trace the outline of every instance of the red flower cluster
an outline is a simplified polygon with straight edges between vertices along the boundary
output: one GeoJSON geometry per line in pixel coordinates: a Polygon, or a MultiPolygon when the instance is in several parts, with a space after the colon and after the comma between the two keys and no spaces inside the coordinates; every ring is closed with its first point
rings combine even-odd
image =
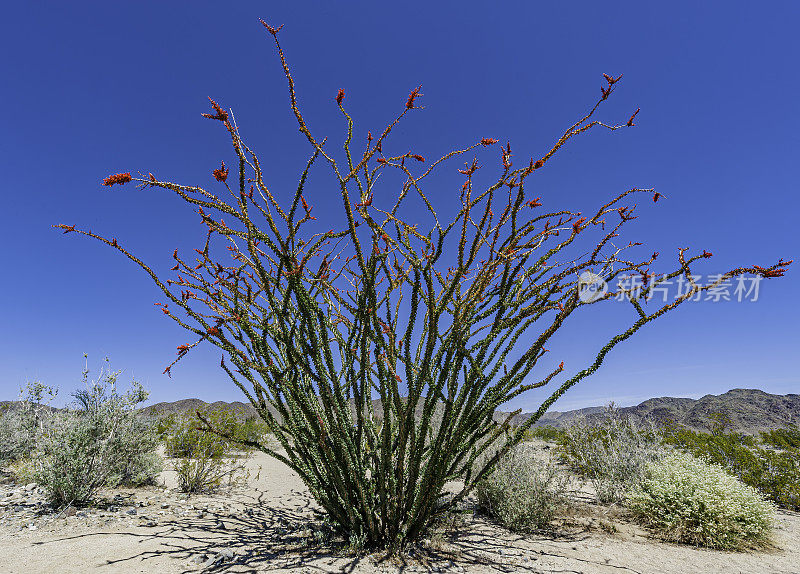
{"type": "Polygon", "coordinates": [[[316,220],[316,217],[312,216],[311,213],[312,207],[310,207],[302,195],[300,197],[302,204],[302,206],[306,214],[306,218],[310,220],[316,220]]]}
{"type": "Polygon", "coordinates": [[[341,105],[345,95],[345,93],[343,89],[339,89],[337,94],[336,99],[337,104],[341,105]]]}
{"type": "Polygon", "coordinates": [[[622,74],[616,78],[604,73],[603,75],[609,85],[606,87],[601,87],[602,99],[606,100],[613,90],[612,86],[622,78],[622,74]]]}
{"type": "Polygon", "coordinates": [[[510,169],[512,164],[511,159],[511,155],[510,143],[507,143],[507,148],[501,148],[502,164],[506,170],[510,169]]]}
{"type": "Polygon", "coordinates": [[[765,278],[769,278],[780,277],[784,276],[786,269],[794,260],[790,260],[785,262],[781,259],[780,259],[778,264],[770,268],[763,268],[756,265],[752,268],[754,268],[758,274],[765,278]]]}
{"type": "Polygon", "coordinates": [[[221,182],[225,182],[227,178],[229,171],[225,166],[224,161],[223,161],[220,168],[213,170],[213,174],[216,180],[221,182]]]}
{"type": "MultiPolygon", "coordinates": [[[[473,160],[473,161],[469,168],[463,170],[459,169],[458,172],[465,175],[470,176],[476,171],[480,168],[479,167],[474,159],[473,160]]],[[[465,166],[467,165],[465,162],[465,166]]]]}
{"type": "Polygon", "coordinates": [[[408,98],[406,105],[406,109],[413,109],[416,97],[422,95],[420,92],[422,86],[418,86],[414,91],[412,91],[408,98]]]}
{"type": "Polygon", "coordinates": [[[204,113],[200,115],[205,118],[217,120],[225,122],[228,120],[228,113],[217,104],[214,100],[209,97],[209,99],[216,114],[210,114],[204,113]]]}
{"type": "Polygon", "coordinates": [[[484,138],[480,141],[480,145],[484,146],[488,146],[498,142],[499,140],[492,138],[484,138]]]}
{"type": "Polygon", "coordinates": [[[104,179],[103,184],[105,186],[111,186],[115,184],[124,184],[132,181],[132,177],[130,173],[118,173],[110,176],[104,179]]]}
{"type": "Polygon", "coordinates": [[[265,28],[274,36],[276,36],[278,32],[282,29],[283,25],[279,26],[278,28],[274,28],[266,23],[263,19],[260,19],[260,21],[265,28]]]}
{"type": "Polygon", "coordinates": [[[366,207],[371,205],[372,203],[374,193],[371,193],[369,197],[367,199],[360,203],[356,204],[355,208],[356,207],[366,207]]]}

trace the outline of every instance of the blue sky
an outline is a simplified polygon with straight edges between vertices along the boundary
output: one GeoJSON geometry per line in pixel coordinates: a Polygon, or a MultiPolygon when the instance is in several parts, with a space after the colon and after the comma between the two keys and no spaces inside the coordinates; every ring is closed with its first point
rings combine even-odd
{"type": "MultiPolygon", "coordinates": [[[[800,255],[796,214],[800,205],[796,172],[800,153],[800,116],[797,110],[800,5],[795,2],[674,2],[667,4],[628,2],[441,2],[424,4],[361,2],[14,2],[5,7],[2,35],[2,166],[3,223],[0,227],[0,287],[5,326],[0,332],[0,399],[12,399],[25,381],[37,380],[60,387],[64,396],[79,384],[84,352],[96,370],[107,355],[115,368],[145,384],[155,401],[194,397],[211,401],[243,398],[219,369],[217,349],[206,347],[187,356],[167,379],[161,372],[188,337],[152,304],[161,300],[155,286],[136,266],[102,244],[52,229],[54,223],[73,224],[114,237],[160,271],[169,268],[173,248],[191,249],[203,239],[197,219],[178,199],[155,190],[100,186],[103,177],[116,172],[151,172],[174,182],[212,186],[211,170],[233,156],[220,126],[201,118],[210,96],[233,110],[244,137],[264,161],[273,190],[294,186],[309,152],[289,112],[285,83],[272,43],[257,19],[284,26],[281,37],[309,124],[316,134],[342,139],[344,127],[333,98],[341,87],[360,134],[379,131],[402,107],[410,90],[422,84],[422,106],[398,131],[396,143],[431,157],[489,136],[510,142],[517,158],[539,157],[597,99],[604,73],[625,76],[599,118],[619,123],[641,106],[636,129],[591,133],[571,143],[539,172],[532,192],[554,207],[589,209],[629,187],[654,187],[668,198],[655,205],[645,199],[626,236],[662,253],[660,270],[672,269],[678,246],[715,253],[696,270],[707,275],[742,265],[768,265],[800,255]]],[[[778,393],[800,392],[797,368],[800,311],[797,269],[790,268],[784,278],[762,282],[758,302],[689,303],[617,348],[597,375],[581,383],[555,405],[560,410],[615,401],[630,405],[652,396],[699,396],[743,386],[778,393]]],[[[577,371],[632,310],[621,305],[613,314],[590,315],[566,329],[552,347],[554,359],[577,371]]],[[[334,205],[321,178],[312,201],[323,214],[334,205]]],[[[545,394],[528,393],[509,406],[533,410],[545,394]]],[[[435,199],[446,203],[459,189],[442,186],[435,199]]],[[[494,152],[480,161],[497,162],[494,152]]]]}

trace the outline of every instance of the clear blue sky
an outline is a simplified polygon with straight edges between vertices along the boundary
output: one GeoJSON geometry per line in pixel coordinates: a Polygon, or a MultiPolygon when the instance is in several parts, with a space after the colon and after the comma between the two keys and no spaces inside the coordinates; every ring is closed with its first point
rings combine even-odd
{"type": "MultiPolygon", "coordinates": [[[[210,400],[242,398],[218,367],[218,351],[210,346],[190,354],[175,368],[172,380],[161,374],[187,336],[152,304],[162,298],[145,274],[117,252],[86,238],[63,235],[49,226],[65,222],[115,237],[159,271],[169,268],[173,248],[191,249],[201,241],[202,228],[179,200],[160,191],[100,187],[102,178],[116,172],[152,172],[170,181],[211,186],[211,171],[223,159],[233,164],[229,143],[217,124],[201,118],[211,96],[233,110],[246,140],[263,158],[273,190],[293,186],[309,151],[289,113],[285,83],[271,41],[257,19],[284,26],[281,36],[308,120],[315,133],[341,140],[343,125],[333,99],[340,87],[360,130],[377,131],[399,111],[411,89],[422,83],[424,108],[401,127],[397,142],[415,141],[414,152],[431,157],[487,136],[511,141],[517,158],[538,157],[599,95],[603,72],[625,76],[600,118],[616,123],[641,106],[636,128],[613,133],[598,131],[574,142],[538,173],[534,193],[554,207],[587,209],[628,187],[654,187],[669,198],[655,205],[643,199],[640,216],[624,236],[661,252],[661,270],[671,269],[678,246],[715,253],[697,271],[714,274],[739,265],[766,264],[799,256],[797,167],[800,153],[798,2],[734,2],[431,2],[420,4],[377,2],[161,2],[12,2],[5,7],[2,28],[2,220],[0,228],[0,286],[4,323],[0,336],[0,399],[12,399],[23,382],[34,379],[61,387],[64,396],[78,385],[85,352],[95,370],[106,355],[115,367],[145,383],[155,401],[194,397],[210,400]]],[[[630,405],[652,396],[698,396],[744,386],[777,393],[799,392],[800,296],[797,268],[790,268],[785,277],[763,282],[759,302],[688,304],[617,348],[597,375],[581,383],[555,406],[563,410],[613,400],[630,405]]],[[[554,357],[577,371],[612,331],[603,314],[574,324],[552,345],[554,357]]],[[[333,205],[321,182],[313,201],[321,212],[333,205]]],[[[530,393],[512,404],[531,411],[543,395],[530,393]]],[[[437,200],[446,202],[458,189],[437,190],[437,200]]],[[[619,307],[618,314],[630,318],[630,308],[619,307]]],[[[481,161],[497,162],[494,151],[481,161]]]]}

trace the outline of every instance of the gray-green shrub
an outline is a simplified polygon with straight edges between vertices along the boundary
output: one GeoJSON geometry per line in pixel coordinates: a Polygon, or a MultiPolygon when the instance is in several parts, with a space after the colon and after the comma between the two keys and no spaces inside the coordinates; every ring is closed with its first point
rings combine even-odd
{"type": "Polygon", "coordinates": [[[648,464],[646,479],[640,483],[628,498],[627,503],[643,522],[669,540],[717,549],[740,550],[767,543],[773,525],[774,505],[764,499],[758,491],[730,475],[720,466],[707,463],[686,453],[672,453],[659,462],[648,464]]]}
{"type": "Polygon", "coordinates": [[[651,424],[639,424],[629,417],[624,417],[612,403],[597,421],[581,420],[569,426],[559,438],[559,453],[575,472],[588,480],[594,486],[598,501],[602,503],[621,503],[629,491],[645,478],[647,464],[658,460],[668,452],[657,428],[651,424]]]}
{"type": "Polygon", "coordinates": [[[19,401],[15,404],[5,406],[0,413],[0,465],[17,462],[29,456],[34,450],[37,436],[49,421],[53,411],[49,404],[57,395],[57,389],[39,382],[35,381],[27,383],[20,393],[19,401]]]}
{"type": "Polygon", "coordinates": [[[549,529],[558,511],[567,504],[566,496],[570,478],[558,470],[555,462],[551,459],[544,461],[537,459],[534,447],[528,443],[522,443],[505,454],[500,460],[491,474],[480,482],[476,489],[479,504],[494,520],[511,530],[524,532],[549,529]]]}
{"type": "Polygon", "coordinates": [[[55,505],[73,504],[78,505],[88,503],[101,487],[124,484],[137,485],[153,482],[162,468],[161,459],[156,453],[157,437],[153,425],[136,410],[136,406],[146,400],[147,394],[135,380],[127,392],[120,394],[115,387],[119,373],[101,369],[98,381],[88,382],[88,367],[83,373],[84,388],[73,394],[76,400],[75,407],[53,413],[47,424],[42,426],[35,438],[35,448],[26,467],[35,481],[45,488],[50,502],[55,505]]]}

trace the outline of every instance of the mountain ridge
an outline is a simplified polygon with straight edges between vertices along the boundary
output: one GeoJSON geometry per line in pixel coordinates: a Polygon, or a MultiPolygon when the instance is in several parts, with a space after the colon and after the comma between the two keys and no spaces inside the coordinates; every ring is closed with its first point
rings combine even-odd
{"type": "MultiPolygon", "coordinates": [[[[640,420],[650,419],[660,423],[670,421],[694,430],[707,430],[712,422],[710,415],[720,413],[728,416],[731,421],[731,430],[748,433],[800,424],[800,394],[777,395],[754,389],[741,389],[737,388],[718,395],[708,394],[698,399],[679,397],[656,397],[648,399],[637,405],[618,408],[622,414],[640,420]]],[[[142,408],[144,412],[151,414],[179,413],[206,407],[232,409],[238,418],[247,418],[257,416],[255,409],[249,404],[238,401],[230,402],[218,401],[210,403],[194,398],[170,402],[161,402],[142,408]]],[[[560,428],[584,417],[590,422],[601,415],[605,407],[595,406],[565,411],[549,411],[538,420],[535,426],[552,426],[560,428]]],[[[521,413],[512,418],[512,424],[521,424],[534,413],[521,413]]],[[[508,414],[498,410],[494,417],[496,421],[504,421],[508,414]]],[[[383,412],[379,401],[372,401],[377,415],[383,412]]]]}

